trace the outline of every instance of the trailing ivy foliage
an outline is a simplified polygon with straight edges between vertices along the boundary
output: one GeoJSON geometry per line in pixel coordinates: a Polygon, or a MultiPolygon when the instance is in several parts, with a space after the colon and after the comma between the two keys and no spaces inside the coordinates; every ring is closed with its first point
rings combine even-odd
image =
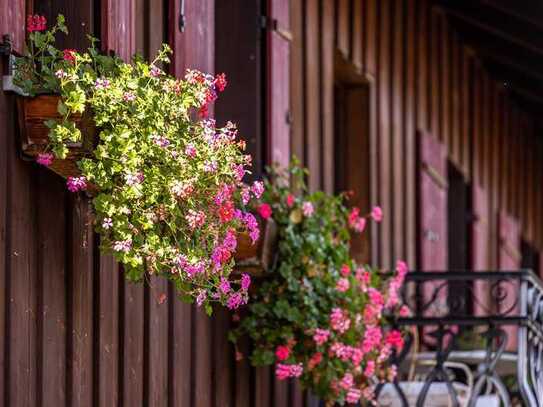
{"type": "Polygon", "coordinates": [[[130,64],[114,56],[102,55],[96,47],[97,41],[91,37],[91,47],[83,53],[72,50],[58,50],[53,46],[56,32],[67,32],[63,17],[59,16],[54,27],[46,32],[43,17],[29,16],[40,23],[32,27],[27,54],[17,60],[17,83],[30,96],[46,93],[61,94],[58,111],[62,119],[48,121],[50,143],[37,159],[40,164],[49,165],[56,159],[65,159],[69,152],[69,144],[81,140],[81,133],[73,121],[74,115],[91,112],[98,134],[98,140],[92,156],[78,161],[82,176],[69,178],[66,185],[73,193],[91,187],[98,192],[92,201],[95,214],[95,226],[101,237],[101,249],[114,255],[123,265],[128,279],[142,282],[146,273],[162,275],[172,281],[180,294],[188,301],[195,299],[211,313],[211,301],[217,301],[233,309],[246,302],[250,278],[245,275],[232,281],[228,278],[234,266],[233,254],[236,248],[236,233],[248,229],[254,242],[258,239],[258,226],[254,216],[244,210],[251,197],[260,197],[264,187],[258,181],[250,187],[242,183],[246,169],[251,163],[251,157],[244,154],[245,143],[237,138],[237,130],[231,122],[219,129],[207,115],[208,107],[226,87],[225,75],[213,76],[189,69],[183,81],[168,75],[160,68],[168,65],[171,51],[165,44],[150,64],[137,55],[130,64]]]}
{"type": "Polygon", "coordinates": [[[321,191],[309,193],[304,183],[307,172],[295,163],[287,171],[272,167],[259,210],[264,209],[279,226],[280,234],[276,267],[254,292],[247,311],[229,337],[236,344],[242,336],[248,335],[255,344],[249,358],[254,366],[275,365],[277,379],[297,377],[303,386],[330,403],[355,403],[361,400],[372,401],[375,383],[394,377],[395,371],[387,365],[388,357],[403,346],[402,333],[391,328],[395,315],[409,311],[399,303],[398,291],[408,268],[400,261],[396,272],[382,272],[367,265],[357,265],[350,256],[349,242],[352,230],[362,233],[366,219],[381,220],[382,214],[378,207],[370,214],[361,217],[357,208],[349,210],[346,206],[346,195],[330,195],[321,191]]]}

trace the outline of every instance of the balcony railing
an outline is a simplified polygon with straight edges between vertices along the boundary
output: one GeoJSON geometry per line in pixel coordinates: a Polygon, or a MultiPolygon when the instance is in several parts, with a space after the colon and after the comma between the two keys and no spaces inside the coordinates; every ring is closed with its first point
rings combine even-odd
{"type": "MultiPolygon", "coordinates": [[[[459,395],[451,379],[450,371],[451,361],[476,366],[467,406],[475,407],[478,399],[485,394],[491,393],[506,406],[512,405],[510,392],[504,383],[502,376],[508,371],[515,374],[520,395],[525,405],[530,407],[543,406],[543,285],[533,272],[526,270],[514,271],[484,271],[413,272],[408,275],[404,289],[404,299],[415,311],[411,317],[400,319],[399,325],[417,327],[424,352],[416,354],[416,358],[427,361],[427,370],[420,384],[416,400],[417,407],[424,407],[433,386],[440,386],[447,391],[453,407],[460,406],[459,395]],[[459,339],[468,330],[475,334],[476,344],[471,343],[475,349],[466,349],[466,343],[460,350],[459,339]]],[[[395,355],[392,360],[399,368],[406,366],[406,357],[412,353],[415,342],[412,336],[407,341],[401,355],[395,355]]],[[[397,380],[391,386],[404,407],[409,406],[403,384],[397,380]]]]}

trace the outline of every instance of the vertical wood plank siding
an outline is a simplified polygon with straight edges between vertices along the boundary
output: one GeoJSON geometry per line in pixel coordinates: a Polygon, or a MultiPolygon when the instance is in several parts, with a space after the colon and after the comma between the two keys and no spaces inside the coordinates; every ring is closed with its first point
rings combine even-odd
{"type": "MultiPolygon", "coordinates": [[[[226,336],[231,324],[231,313],[219,309],[211,319],[194,307],[180,302],[169,284],[153,278],[145,286],[125,282],[121,269],[110,256],[99,255],[99,239],[90,226],[89,203],[84,196],[67,195],[63,181],[35,164],[20,160],[15,141],[16,127],[13,95],[0,92],[0,406],[111,406],[194,407],[257,407],[319,405],[313,396],[301,392],[298,384],[275,381],[272,368],[252,369],[246,357],[239,362],[226,336]]],[[[489,225],[475,225],[476,247],[483,247],[485,253],[472,257],[476,268],[504,266],[499,244],[498,213],[520,224],[520,237],[543,252],[543,148],[541,119],[516,104],[501,83],[493,80],[474,51],[465,46],[441,10],[432,7],[429,0],[303,0],[290,2],[290,83],[290,148],[311,171],[310,189],[334,190],[334,147],[334,101],[335,61],[339,54],[367,84],[369,99],[369,155],[371,203],[383,206],[385,221],[371,227],[371,262],[386,267],[405,257],[413,268],[420,266],[419,203],[417,199],[417,132],[427,133],[444,144],[449,159],[479,191],[477,212],[489,225]]],[[[62,11],[85,24],[71,27],[74,48],[84,43],[84,33],[100,29],[105,48],[127,59],[135,49],[149,58],[165,38],[173,47],[172,72],[180,77],[188,67],[211,71],[225,71],[232,81],[258,90],[249,101],[232,94],[223,95],[237,108],[217,107],[219,116],[235,119],[248,137],[249,150],[255,155],[255,171],[260,174],[265,161],[266,138],[261,58],[264,49],[255,31],[262,1],[236,1],[235,7],[247,7],[241,20],[218,24],[215,12],[226,13],[230,2],[210,0],[185,0],[186,32],[178,31],[179,0],[86,0],[78,2],[59,0],[35,3],[34,10],[51,14],[62,11]],[[231,24],[238,24],[247,30],[221,54],[215,47],[216,40],[231,24]],[[99,5],[103,7],[100,22],[92,15],[99,5]]],[[[11,33],[19,51],[24,38],[25,0],[0,0],[0,34],[11,33]]],[[[252,346],[245,341],[238,349],[246,355],[252,346]]]]}
{"type": "MultiPolygon", "coordinates": [[[[371,201],[384,207],[385,220],[372,231],[372,261],[384,267],[390,266],[395,259],[406,258],[412,267],[418,267],[417,214],[415,171],[415,131],[430,132],[447,146],[449,160],[464,174],[467,181],[477,183],[488,195],[490,208],[489,219],[495,219],[497,211],[506,210],[521,222],[523,238],[542,249],[543,226],[542,221],[540,175],[543,170],[541,143],[535,141],[541,129],[540,122],[512,100],[503,84],[493,79],[472,49],[465,45],[443,11],[426,0],[408,1],[388,1],[368,0],[352,2],[338,0],[334,2],[321,2],[321,15],[334,14],[336,52],[345,57],[355,69],[360,67],[370,89],[370,119],[371,201]]],[[[323,75],[320,89],[314,89],[315,78],[327,63],[328,50],[320,56],[320,65],[315,50],[316,43],[327,44],[329,21],[325,18],[320,26],[315,26],[315,1],[294,2],[304,4],[305,21],[298,19],[291,24],[293,32],[304,29],[304,40],[298,41],[295,34],[292,65],[297,66],[300,54],[305,56],[305,98],[298,92],[292,99],[292,111],[304,113],[306,144],[301,143],[303,127],[300,119],[295,115],[293,140],[309,159],[310,183],[314,188],[322,184],[321,178],[326,179],[329,163],[318,158],[327,153],[322,141],[329,143],[326,128],[317,129],[316,120],[320,105],[326,115],[327,97],[335,82],[327,75],[323,75]],[[295,46],[303,46],[302,52],[295,46]]],[[[489,267],[497,267],[497,225],[493,220],[489,225],[489,267]]]]}

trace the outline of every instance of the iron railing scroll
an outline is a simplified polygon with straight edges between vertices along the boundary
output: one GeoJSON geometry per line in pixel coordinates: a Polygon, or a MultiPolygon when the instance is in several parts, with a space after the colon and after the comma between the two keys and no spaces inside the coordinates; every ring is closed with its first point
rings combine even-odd
{"type": "MultiPolygon", "coordinates": [[[[507,357],[516,359],[516,378],[523,404],[530,407],[543,407],[543,285],[538,277],[530,270],[513,271],[476,271],[413,272],[408,274],[403,291],[404,302],[412,306],[413,316],[399,319],[398,324],[407,327],[418,327],[421,345],[426,355],[432,354],[432,366],[425,376],[423,385],[416,402],[417,407],[424,407],[432,383],[445,383],[453,407],[460,407],[458,396],[447,367],[447,362],[468,357],[475,353],[458,349],[458,339],[463,331],[470,328],[477,333],[479,340],[477,358],[470,360],[476,364],[474,383],[467,407],[475,407],[478,397],[490,393],[499,398],[502,406],[512,406],[511,397],[497,366],[507,357]]],[[[410,334],[400,355],[393,355],[391,362],[399,368],[406,365],[406,358],[413,353],[414,340],[410,334]]],[[[397,380],[392,385],[403,407],[408,407],[407,398],[397,380]]]]}

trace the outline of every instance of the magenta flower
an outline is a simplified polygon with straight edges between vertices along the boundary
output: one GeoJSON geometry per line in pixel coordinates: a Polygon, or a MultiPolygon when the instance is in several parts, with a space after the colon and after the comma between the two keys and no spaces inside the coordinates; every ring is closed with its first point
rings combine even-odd
{"type": "Polygon", "coordinates": [[[259,214],[262,218],[266,220],[270,218],[272,214],[272,209],[270,205],[266,203],[264,203],[260,205],[258,209],[259,214]]]}
{"type": "Polygon", "coordinates": [[[307,201],[305,203],[304,201],[302,208],[304,216],[309,217],[310,217],[313,215],[314,211],[314,207],[312,203],[307,201]]]}
{"type": "Polygon", "coordinates": [[[196,299],[196,302],[198,306],[201,306],[207,298],[207,295],[205,290],[200,290],[198,295],[196,299]]]}
{"type": "Polygon", "coordinates": [[[275,374],[278,380],[284,380],[290,377],[291,372],[290,365],[289,365],[278,363],[276,366],[275,374]]]}
{"type": "Polygon", "coordinates": [[[123,95],[123,100],[126,102],[131,102],[135,100],[136,98],[135,94],[131,92],[125,92],[123,95]]]}
{"type": "Polygon", "coordinates": [[[191,144],[187,144],[185,147],[185,156],[186,154],[189,158],[193,158],[196,156],[197,152],[196,148],[191,144]]]}
{"type": "Polygon", "coordinates": [[[150,75],[155,78],[159,77],[162,73],[162,71],[157,67],[153,65],[152,64],[151,72],[150,70],[150,75]]]}
{"type": "Polygon", "coordinates": [[[328,339],[330,335],[330,331],[325,329],[321,329],[317,328],[313,336],[313,339],[318,346],[323,345],[328,339]]]}
{"type": "Polygon", "coordinates": [[[83,175],[79,177],[68,177],[67,182],[67,187],[70,192],[76,192],[81,190],[85,190],[87,188],[87,184],[86,179],[83,175]]]}
{"type": "Polygon", "coordinates": [[[286,346],[278,346],[275,352],[276,358],[280,361],[282,361],[287,360],[290,354],[290,349],[286,346]]]}
{"type": "Polygon", "coordinates": [[[288,194],[286,198],[286,203],[289,208],[290,208],[294,205],[295,201],[295,199],[294,195],[290,194],[288,194]]]}
{"type": "Polygon", "coordinates": [[[239,308],[239,307],[243,302],[243,298],[241,294],[237,292],[236,292],[229,297],[227,301],[227,306],[230,310],[239,308]]]}
{"type": "Polygon", "coordinates": [[[361,391],[358,389],[353,387],[349,389],[346,395],[345,400],[348,402],[346,403],[355,404],[360,400],[361,396],[361,391]]]}
{"type": "Polygon", "coordinates": [[[350,288],[350,284],[348,279],[346,278],[341,278],[337,281],[335,289],[340,292],[345,292],[350,288]]]}
{"type": "Polygon", "coordinates": [[[51,165],[53,161],[53,154],[49,153],[40,153],[35,161],[39,164],[47,167],[51,165]]]}
{"type": "Polygon", "coordinates": [[[404,305],[400,308],[399,312],[399,315],[402,317],[409,317],[410,313],[409,307],[405,305],[404,305]]]}
{"type": "Polygon", "coordinates": [[[349,329],[351,322],[347,315],[346,316],[346,312],[341,309],[336,307],[332,311],[330,315],[330,324],[333,330],[337,331],[341,334],[345,333],[349,329]]]}
{"type": "Polygon", "coordinates": [[[376,206],[372,208],[371,215],[370,215],[374,221],[379,223],[380,222],[382,221],[383,215],[382,209],[378,206],[376,206]]]}
{"type": "Polygon", "coordinates": [[[102,78],[97,78],[95,82],[95,89],[99,90],[106,89],[110,87],[110,82],[108,79],[102,78]]]}
{"type": "Polygon", "coordinates": [[[242,274],[241,283],[241,288],[243,291],[247,291],[249,288],[251,283],[251,279],[249,275],[245,273],[242,274]]]}
{"type": "Polygon", "coordinates": [[[219,289],[223,294],[227,294],[231,291],[231,287],[230,283],[226,278],[222,277],[219,285],[219,289]]]}
{"type": "Polygon", "coordinates": [[[373,360],[368,360],[366,364],[366,366],[364,370],[364,375],[367,377],[372,377],[375,373],[375,361],[373,360]]]}
{"type": "Polygon", "coordinates": [[[264,186],[263,182],[259,181],[255,181],[252,186],[251,189],[252,192],[256,199],[259,199],[262,195],[264,191],[264,186]]]}
{"type": "Polygon", "coordinates": [[[245,174],[245,170],[243,165],[241,164],[233,164],[232,167],[237,180],[240,181],[242,180],[245,174]]]}
{"type": "Polygon", "coordinates": [[[345,374],[341,380],[340,381],[339,386],[345,390],[347,390],[353,386],[354,382],[353,375],[350,373],[345,373],[345,374]]]}
{"type": "Polygon", "coordinates": [[[162,136],[156,135],[152,137],[153,143],[162,148],[169,146],[170,142],[170,140],[164,136],[162,136]]]}

